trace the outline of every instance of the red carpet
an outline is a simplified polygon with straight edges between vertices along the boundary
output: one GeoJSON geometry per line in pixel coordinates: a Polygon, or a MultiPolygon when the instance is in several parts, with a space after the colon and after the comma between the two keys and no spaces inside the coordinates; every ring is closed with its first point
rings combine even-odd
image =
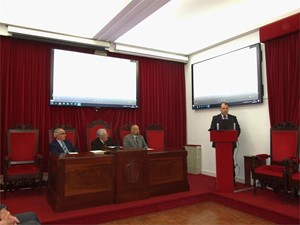
{"type": "MultiPolygon", "coordinates": [[[[173,194],[126,203],[108,205],[59,213],[54,212],[46,200],[46,187],[40,196],[31,190],[25,190],[9,193],[6,200],[1,199],[3,203],[7,205],[12,213],[17,213],[27,211],[35,211],[43,224],[96,224],[122,218],[139,215],[182,206],[201,202],[202,201],[214,201],[239,210],[252,214],[279,224],[299,224],[299,199],[297,199],[294,205],[285,203],[283,193],[275,193],[269,190],[257,190],[257,196],[253,196],[252,189],[233,193],[219,193],[215,192],[215,178],[203,175],[189,175],[190,191],[173,194]]],[[[242,184],[238,184],[238,191],[246,187],[242,184]]]]}

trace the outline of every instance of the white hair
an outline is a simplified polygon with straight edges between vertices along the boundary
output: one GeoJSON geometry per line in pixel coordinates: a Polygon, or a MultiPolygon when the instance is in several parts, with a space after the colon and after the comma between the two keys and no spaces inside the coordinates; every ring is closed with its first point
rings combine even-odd
{"type": "Polygon", "coordinates": [[[105,128],[102,128],[98,129],[98,130],[96,134],[97,134],[97,137],[101,137],[102,135],[107,133],[107,132],[105,128]]]}
{"type": "Polygon", "coordinates": [[[63,128],[57,128],[54,130],[54,134],[53,135],[55,139],[59,134],[59,131],[63,128]]]}

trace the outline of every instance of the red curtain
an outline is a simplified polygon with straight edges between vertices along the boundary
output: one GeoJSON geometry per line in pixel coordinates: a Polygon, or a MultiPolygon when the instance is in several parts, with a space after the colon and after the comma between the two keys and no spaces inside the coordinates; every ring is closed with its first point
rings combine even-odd
{"type": "MultiPolygon", "coordinates": [[[[139,125],[143,135],[146,127],[151,124],[160,124],[166,131],[166,146],[173,148],[178,148],[182,149],[186,142],[186,114],[184,64],[182,63],[132,56],[118,55],[121,57],[135,59],[139,60],[139,94],[140,106],[138,109],[86,108],[49,106],[51,50],[53,47],[63,49],[72,50],[89,53],[93,53],[94,49],[87,49],[63,46],[55,44],[33,41],[12,38],[0,36],[0,56],[1,64],[0,66],[1,122],[0,140],[1,144],[1,159],[6,154],[7,138],[7,130],[17,124],[31,124],[34,128],[38,128],[40,132],[40,136],[39,147],[45,158],[46,163],[49,152],[48,147],[49,143],[48,134],[48,130],[58,124],[65,124],[73,126],[76,129],[78,137],[78,146],[81,151],[86,151],[86,146],[87,126],[94,120],[103,120],[112,126],[113,133],[113,137],[117,142],[121,143],[119,130],[124,124],[135,123],[139,125]]],[[[115,54],[110,54],[113,56],[119,56],[115,54]]]]}
{"type": "Polygon", "coordinates": [[[299,31],[282,36],[278,38],[272,39],[265,42],[266,61],[267,79],[268,90],[269,112],[271,127],[278,123],[287,122],[291,122],[299,126],[300,98],[299,99],[300,91],[300,79],[299,81],[300,73],[299,66],[300,62],[299,51],[300,48],[299,43],[300,43],[299,31]]]}

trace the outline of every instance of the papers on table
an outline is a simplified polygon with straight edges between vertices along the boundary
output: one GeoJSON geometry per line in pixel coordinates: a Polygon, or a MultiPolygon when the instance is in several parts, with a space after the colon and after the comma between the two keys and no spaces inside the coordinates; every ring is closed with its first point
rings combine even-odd
{"type": "Polygon", "coordinates": [[[107,151],[101,150],[93,150],[89,151],[92,152],[96,154],[103,154],[107,151]]]}
{"type": "Polygon", "coordinates": [[[119,147],[117,146],[106,146],[107,149],[117,149],[119,147]]]}

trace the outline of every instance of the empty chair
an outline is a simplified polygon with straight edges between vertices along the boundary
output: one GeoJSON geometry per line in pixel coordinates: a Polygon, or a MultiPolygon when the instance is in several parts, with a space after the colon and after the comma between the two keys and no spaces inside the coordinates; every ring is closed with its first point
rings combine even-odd
{"type": "Polygon", "coordinates": [[[40,189],[42,185],[43,171],[43,156],[40,154],[38,154],[39,134],[39,129],[34,129],[29,125],[27,126],[23,125],[12,129],[8,129],[7,154],[4,158],[4,169],[3,173],[4,191],[4,198],[7,191],[17,190],[24,187],[30,187],[34,188],[37,187],[40,189]]]}
{"type": "Polygon", "coordinates": [[[273,189],[275,192],[280,191],[285,191],[286,195],[286,188],[287,178],[285,168],[285,163],[287,159],[298,158],[299,154],[299,128],[296,127],[290,124],[281,124],[270,129],[271,147],[270,155],[266,154],[259,154],[254,158],[253,163],[252,179],[253,177],[253,191],[255,195],[256,193],[257,182],[262,188],[267,187],[273,189]],[[256,167],[256,159],[267,159],[268,157],[270,160],[270,164],[256,167]]]}
{"type": "Polygon", "coordinates": [[[156,150],[161,150],[165,149],[165,131],[160,125],[154,124],[149,126],[146,129],[146,137],[147,143],[149,148],[152,148],[156,150]]]}
{"type": "Polygon", "coordinates": [[[288,161],[287,170],[287,185],[286,190],[289,195],[290,200],[291,198],[292,203],[294,203],[296,198],[299,197],[300,185],[300,158],[294,158],[296,159],[291,159],[288,161]]]}

